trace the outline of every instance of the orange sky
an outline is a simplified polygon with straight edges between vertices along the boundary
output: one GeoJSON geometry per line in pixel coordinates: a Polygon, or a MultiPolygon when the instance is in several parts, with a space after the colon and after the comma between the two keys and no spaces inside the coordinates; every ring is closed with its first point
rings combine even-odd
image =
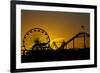
{"type": "Polygon", "coordinates": [[[23,38],[27,31],[33,28],[41,28],[45,30],[48,34],[50,38],[50,41],[53,41],[59,39],[57,40],[63,39],[67,41],[76,34],[81,31],[82,31],[81,25],[84,25],[85,27],[85,31],[89,33],[90,31],[90,15],[87,13],[83,13],[67,12],[61,12],[47,11],[43,11],[27,10],[21,10],[21,38],[23,41],[23,38]]]}

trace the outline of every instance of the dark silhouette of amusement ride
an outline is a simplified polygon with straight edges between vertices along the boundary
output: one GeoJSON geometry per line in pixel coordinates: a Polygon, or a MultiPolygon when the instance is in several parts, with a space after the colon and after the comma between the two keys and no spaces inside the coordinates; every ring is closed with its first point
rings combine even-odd
{"type": "MultiPolygon", "coordinates": [[[[23,41],[23,45],[22,48],[24,49],[21,49],[21,61],[22,63],[29,62],[38,62],[53,61],[57,61],[72,60],[83,60],[90,59],[90,46],[87,46],[87,38],[89,43],[90,41],[90,35],[87,33],[83,31],[84,32],[80,32],[71,38],[67,41],[63,40],[61,43],[60,47],[57,46],[57,42],[55,41],[52,43],[56,49],[55,51],[52,47],[51,49],[50,42],[50,38],[47,32],[44,30],[40,28],[34,28],[30,30],[25,34],[23,41]],[[79,37],[80,39],[81,37],[81,41],[83,41],[83,47],[76,47],[75,43],[79,37]],[[72,47],[69,48],[68,46],[71,42],[72,44],[71,43],[72,47]]],[[[84,28],[84,26],[80,26],[82,27],[83,30],[84,28]]]]}

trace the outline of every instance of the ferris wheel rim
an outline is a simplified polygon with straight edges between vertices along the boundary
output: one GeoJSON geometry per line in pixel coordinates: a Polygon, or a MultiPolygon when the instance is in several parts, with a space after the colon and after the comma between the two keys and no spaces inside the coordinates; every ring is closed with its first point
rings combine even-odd
{"type": "Polygon", "coordinates": [[[31,31],[36,29],[37,30],[38,29],[43,31],[43,33],[44,31],[47,36],[49,40],[47,43],[50,45],[50,38],[48,34],[44,29],[40,28],[33,28],[26,32],[25,36],[24,34],[23,43],[23,47],[27,50],[26,46],[25,48],[24,39],[25,39],[27,34],[30,32],[33,32],[31,31]]]}

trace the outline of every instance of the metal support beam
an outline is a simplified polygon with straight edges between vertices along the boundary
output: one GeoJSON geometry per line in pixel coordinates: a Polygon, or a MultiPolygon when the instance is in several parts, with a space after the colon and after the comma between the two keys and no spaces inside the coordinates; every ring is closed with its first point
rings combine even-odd
{"type": "Polygon", "coordinates": [[[85,37],[85,33],[83,38],[84,38],[83,42],[84,40],[84,48],[86,48],[86,43],[85,42],[86,38],[85,37]]]}
{"type": "Polygon", "coordinates": [[[75,45],[74,40],[76,39],[73,39],[73,48],[75,48],[75,45]]]}

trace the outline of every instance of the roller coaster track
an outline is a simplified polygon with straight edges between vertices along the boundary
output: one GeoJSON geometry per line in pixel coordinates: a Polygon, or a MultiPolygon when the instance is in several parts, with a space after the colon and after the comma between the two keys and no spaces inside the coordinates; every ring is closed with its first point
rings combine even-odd
{"type": "Polygon", "coordinates": [[[73,41],[73,49],[74,47],[74,40],[77,38],[83,37],[84,39],[84,49],[86,47],[85,42],[86,39],[84,38],[89,37],[91,36],[87,33],[85,32],[79,32],[79,33],[72,37],[71,39],[64,43],[64,41],[62,44],[60,48],[65,48],[63,47],[72,41],[73,41]]]}

